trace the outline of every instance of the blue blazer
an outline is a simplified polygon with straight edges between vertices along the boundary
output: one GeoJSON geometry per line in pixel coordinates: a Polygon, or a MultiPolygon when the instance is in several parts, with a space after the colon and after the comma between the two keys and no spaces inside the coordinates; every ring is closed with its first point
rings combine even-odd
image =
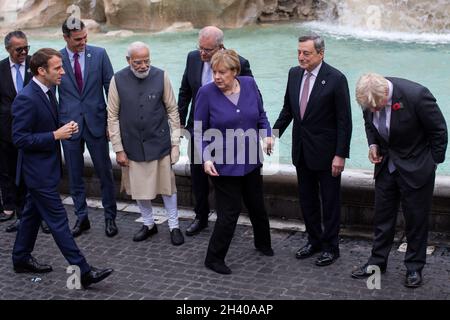
{"type": "Polygon", "coordinates": [[[244,176],[262,165],[262,153],[259,142],[259,137],[271,136],[271,128],[263,107],[262,101],[255,81],[252,77],[244,76],[238,76],[241,89],[237,106],[232,103],[213,82],[201,87],[198,92],[196,100],[194,132],[195,146],[199,149],[199,153],[205,156],[201,161],[213,160],[218,174],[226,176],[244,176]],[[214,144],[210,143],[208,137],[205,133],[209,129],[219,130],[223,138],[221,147],[217,144],[219,141],[214,140],[214,144]],[[242,128],[241,132],[235,131],[237,138],[226,141],[227,129],[238,130],[242,128]],[[213,158],[208,156],[214,150],[213,158]],[[253,132],[258,134],[249,134],[253,132]]]}
{"type": "Polygon", "coordinates": [[[53,109],[47,96],[42,90],[34,81],[30,81],[17,96],[12,105],[12,114],[13,118],[12,129],[12,134],[13,142],[18,149],[18,157],[16,181],[17,185],[22,176],[27,187],[32,189],[57,186],[61,177],[61,166],[60,143],[54,139],[53,131],[58,129],[58,118],[56,113],[53,109]]]}
{"type": "Polygon", "coordinates": [[[104,92],[108,93],[110,81],[114,73],[111,63],[105,49],[92,46],[86,46],[85,57],[85,65],[82,94],[79,93],[74,74],[66,48],[60,50],[63,57],[63,66],[66,73],[62,77],[61,83],[58,88],[60,108],[59,109],[59,115],[61,123],[65,124],[73,120],[78,123],[79,129],[79,133],[72,136],[71,140],[77,140],[83,131],[85,122],[92,136],[99,137],[104,136],[106,132],[107,112],[104,92]]]}

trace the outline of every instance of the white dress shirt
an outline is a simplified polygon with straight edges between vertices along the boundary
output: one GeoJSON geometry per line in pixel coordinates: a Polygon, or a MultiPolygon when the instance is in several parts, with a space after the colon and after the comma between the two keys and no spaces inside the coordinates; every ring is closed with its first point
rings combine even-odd
{"type": "MultiPolygon", "coordinates": [[[[310,78],[309,79],[310,83],[309,85],[308,100],[309,102],[309,97],[311,93],[318,74],[322,65],[322,61],[317,67],[310,72],[311,74],[310,78]]],[[[300,87],[299,97],[298,102],[301,99],[303,90],[304,84],[306,77],[308,71],[306,69],[303,74],[303,76],[300,87]]]]}

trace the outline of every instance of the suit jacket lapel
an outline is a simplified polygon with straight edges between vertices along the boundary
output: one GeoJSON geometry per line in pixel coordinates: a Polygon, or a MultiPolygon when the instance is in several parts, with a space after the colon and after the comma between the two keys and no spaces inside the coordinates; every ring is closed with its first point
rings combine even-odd
{"type": "Polygon", "coordinates": [[[47,96],[39,86],[33,81],[34,90],[36,91],[39,96],[43,101],[46,107],[51,114],[54,120],[56,125],[58,126],[57,114],[55,114],[55,112],[48,97],[47,96]]]}
{"type": "Polygon", "coordinates": [[[9,92],[11,92],[11,94],[16,95],[16,91],[13,80],[12,75],[12,73],[9,59],[7,57],[6,62],[3,66],[4,66],[4,70],[2,70],[2,75],[5,75],[5,79],[7,83],[9,88],[9,92]]]}
{"type": "Polygon", "coordinates": [[[85,63],[84,70],[83,83],[82,96],[85,92],[85,90],[88,79],[88,77],[90,73],[90,68],[92,56],[91,49],[87,46],[86,45],[85,56],[85,63]]]}
{"type": "Polygon", "coordinates": [[[399,124],[399,114],[400,116],[399,110],[394,110],[391,106],[397,103],[401,103],[402,97],[401,93],[399,92],[394,83],[393,82],[393,86],[392,105],[390,106],[391,110],[391,115],[389,133],[390,140],[392,135],[395,131],[399,124]]]}
{"type": "Polygon", "coordinates": [[[25,69],[24,86],[27,85],[32,78],[32,75],[30,69],[30,61],[31,57],[29,55],[26,60],[25,69]]]}
{"type": "Polygon", "coordinates": [[[78,93],[78,87],[75,78],[72,66],[71,65],[68,53],[66,48],[65,48],[61,51],[63,58],[63,64],[64,70],[71,80],[74,86],[77,90],[76,90],[78,93]]]}
{"type": "Polygon", "coordinates": [[[303,69],[299,68],[298,71],[293,74],[292,84],[293,88],[291,90],[290,88],[291,96],[290,98],[292,102],[293,101],[292,107],[295,115],[298,119],[300,121],[301,121],[300,114],[300,90],[301,82],[303,77],[304,71],[303,69]]]}
{"type": "Polygon", "coordinates": [[[198,58],[194,60],[196,64],[194,68],[195,73],[194,77],[195,81],[198,81],[198,87],[199,89],[202,85],[202,76],[203,62],[200,57],[200,54],[198,54],[198,58]]]}

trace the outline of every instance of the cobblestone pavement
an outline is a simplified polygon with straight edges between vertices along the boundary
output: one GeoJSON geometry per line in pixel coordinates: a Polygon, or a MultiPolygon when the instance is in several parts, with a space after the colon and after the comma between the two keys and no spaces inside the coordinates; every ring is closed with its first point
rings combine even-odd
{"type": "MultiPolygon", "coordinates": [[[[428,257],[428,263],[424,271],[424,285],[417,289],[408,289],[403,286],[405,268],[402,262],[404,254],[393,249],[386,274],[381,277],[381,290],[371,290],[367,288],[366,281],[351,279],[350,272],[353,267],[365,262],[370,251],[370,242],[366,240],[347,238],[340,239],[341,257],[333,265],[326,267],[315,267],[313,258],[302,260],[294,259],[295,251],[305,243],[306,237],[303,232],[272,230],[272,238],[275,257],[265,257],[253,248],[253,236],[251,228],[245,225],[238,225],[226,260],[233,273],[232,275],[219,275],[205,268],[203,264],[206,250],[213,225],[212,221],[205,232],[193,237],[185,237],[185,244],[176,248],[171,244],[167,221],[158,226],[159,233],[146,241],[138,243],[132,241],[133,235],[142,225],[134,221],[140,216],[135,213],[118,213],[117,222],[119,233],[115,238],[107,238],[104,232],[103,212],[99,209],[90,209],[91,230],[76,240],[89,263],[97,267],[112,267],[115,271],[112,276],[86,290],[71,290],[66,287],[68,275],[66,271],[67,263],[60,253],[50,235],[39,234],[34,254],[40,262],[50,263],[55,271],[45,275],[14,274],[11,261],[11,251],[16,235],[3,232],[8,222],[0,224],[0,299],[132,299],[195,300],[199,299],[238,300],[254,299],[259,300],[342,299],[440,299],[450,300],[450,247],[437,247],[434,253],[428,257]]],[[[72,227],[74,222],[73,207],[67,206],[72,227]]],[[[185,230],[189,222],[185,218],[181,223],[181,229],[185,230]]]]}

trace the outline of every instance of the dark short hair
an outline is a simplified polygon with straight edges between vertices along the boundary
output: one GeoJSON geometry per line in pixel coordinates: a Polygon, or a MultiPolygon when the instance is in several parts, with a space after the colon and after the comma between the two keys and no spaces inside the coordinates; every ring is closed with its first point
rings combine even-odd
{"type": "Polygon", "coordinates": [[[14,37],[24,39],[26,40],[27,38],[24,32],[20,30],[17,30],[10,32],[6,35],[4,40],[5,48],[9,48],[11,44],[11,39],[14,37]]]}
{"type": "Polygon", "coordinates": [[[32,56],[30,62],[30,69],[32,73],[34,76],[38,75],[38,68],[42,67],[46,70],[48,70],[48,62],[52,57],[56,56],[60,58],[62,58],[62,56],[60,52],[54,49],[48,48],[44,48],[35,52],[32,56]]]}
{"type": "Polygon", "coordinates": [[[74,17],[69,17],[64,21],[62,25],[62,29],[63,35],[70,37],[71,32],[74,31],[80,31],[84,29],[85,27],[85,25],[82,20],[79,19],[74,17]]]}
{"type": "Polygon", "coordinates": [[[312,40],[314,44],[315,50],[318,52],[324,51],[325,47],[324,39],[320,36],[314,33],[312,33],[310,34],[301,36],[298,38],[298,42],[305,42],[309,40],[312,40]]]}

